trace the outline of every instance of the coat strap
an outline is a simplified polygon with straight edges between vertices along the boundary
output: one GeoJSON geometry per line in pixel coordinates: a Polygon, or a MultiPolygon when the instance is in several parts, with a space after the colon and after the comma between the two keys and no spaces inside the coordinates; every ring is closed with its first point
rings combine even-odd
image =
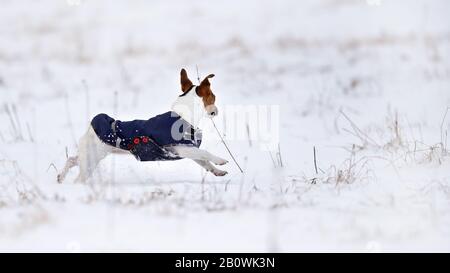
{"type": "Polygon", "coordinates": [[[116,129],[116,121],[118,120],[114,120],[111,124],[111,129],[116,137],[116,144],[115,146],[116,148],[120,148],[120,144],[122,140],[117,134],[116,129]]]}

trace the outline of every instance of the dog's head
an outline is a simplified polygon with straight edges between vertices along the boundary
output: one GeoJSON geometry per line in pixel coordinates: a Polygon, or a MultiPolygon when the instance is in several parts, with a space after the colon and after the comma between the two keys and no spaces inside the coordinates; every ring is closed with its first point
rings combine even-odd
{"type": "MultiPolygon", "coordinates": [[[[209,81],[210,78],[214,77],[214,74],[209,74],[195,89],[196,95],[202,99],[205,111],[209,117],[213,117],[218,115],[218,110],[215,104],[215,96],[211,89],[211,85],[209,81]]],[[[194,85],[188,77],[185,69],[182,69],[180,73],[181,90],[185,93],[191,91],[194,85]]]]}

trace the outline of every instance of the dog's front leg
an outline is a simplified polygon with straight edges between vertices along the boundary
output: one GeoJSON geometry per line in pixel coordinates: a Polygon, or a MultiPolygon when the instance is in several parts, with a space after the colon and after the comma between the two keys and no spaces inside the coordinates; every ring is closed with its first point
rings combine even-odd
{"type": "Polygon", "coordinates": [[[202,160],[193,160],[201,166],[208,171],[213,173],[216,176],[223,176],[227,174],[227,171],[225,171],[218,169],[214,166],[208,161],[202,160]]]}
{"type": "Polygon", "coordinates": [[[173,149],[174,152],[181,157],[195,160],[210,161],[215,164],[218,165],[223,165],[227,163],[228,163],[228,161],[224,159],[214,155],[204,150],[200,149],[196,147],[186,146],[174,146],[173,149]]]}

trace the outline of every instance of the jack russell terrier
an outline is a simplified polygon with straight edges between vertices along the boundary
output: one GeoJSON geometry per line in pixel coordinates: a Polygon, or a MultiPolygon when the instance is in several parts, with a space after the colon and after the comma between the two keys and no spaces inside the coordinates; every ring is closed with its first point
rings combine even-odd
{"type": "Polygon", "coordinates": [[[147,120],[122,121],[114,119],[105,114],[99,114],[93,118],[87,131],[80,140],[78,146],[78,155],[68,158],[62,171],[57,177],[57,181],[61,184],[70,169],[75,166],[79,166],[79,174],[75,182],[85,182],[90,177],[100,161],[109,154],[132,154],[140,161],[175,160],[186,158],[191,159],[207,170],[218,176],[225,176],[227,172],[216,168],[212,163],[216,165],[225,165],[228,161],[199,148],[202,135],[198,125],[201,119],[206,115],[210,118],[217,116],[218,110],[215,104],[215,96],[211,89],[211,85],[209,81],[214,75],[210,74],[196,87],[188,77],[185,68],[180,71],[182,93],[172,105],[172,110],[147,120]]]}

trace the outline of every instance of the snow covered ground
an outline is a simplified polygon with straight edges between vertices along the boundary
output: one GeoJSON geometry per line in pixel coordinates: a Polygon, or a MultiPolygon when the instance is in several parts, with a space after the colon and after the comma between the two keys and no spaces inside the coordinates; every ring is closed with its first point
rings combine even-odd
{"type": "MultiPolygon", "coordinates": [[[[305,0],[189,1],[137,0],[133,1],[89,0],[2,0],[0,13],[0,251],[290,251],[450,251],[450,158],[447,133],[450,127],[450,66],[450,2],[446,0],[305,0]],[[269,152],[248,139],[228,139],[229,146],[245,170],[243,176],[231,161],[225,168],[230,174],[220,178],[207,174],[191,161],[140,163],[131,157],[109,156],[87,185],[72,183],[78,171],[73,168],[64,184],[56,184],[56,174],[64,165],[67,150],[71,156],[76,152],[76,142],[86,130],[90,119],[97,113],[104,112],[123,120],[148,118],[168,110],[173,100],[180,94],[179,71],[184,66],[192,79],[196,79],[196,64],[201,75],[215,74],[212,84],[220,110],[232,106],[279,105],[280,166],[276,151],[269,152]],[[317,174],[314,167],[313,146],[317,156],[317,174]]],[[[211,123],[205,122],[205,149],[229,159],[226,150],[213,134],[211,123]]],[[[223,116],[215,121],[225,131],[223,116]]]]}

